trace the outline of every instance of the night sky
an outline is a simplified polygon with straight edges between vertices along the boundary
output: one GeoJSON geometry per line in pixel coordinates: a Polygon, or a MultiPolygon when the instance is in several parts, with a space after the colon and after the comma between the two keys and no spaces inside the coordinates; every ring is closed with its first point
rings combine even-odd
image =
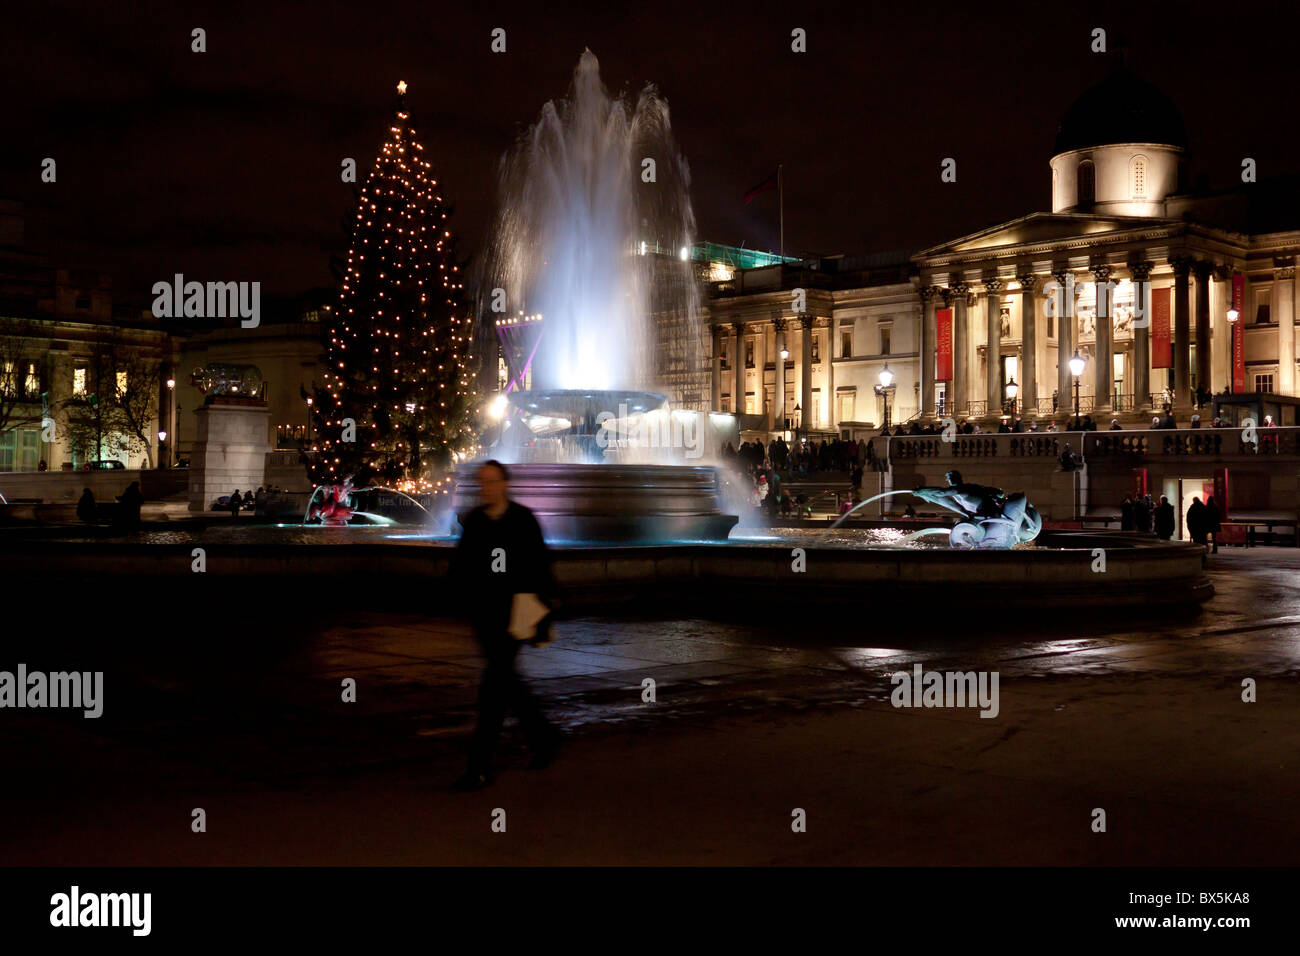
{"type": "Polygon", "coordinates": [[[342,222],[351,210],[351,188],[338,178],[342,157],[356,157],[362,181],[385,133],[399,78],[411,84],[408,100],[468,256],[479,249],[494,215],[497,162],[548,99],[563,95],[584,46],[596,52],[608,87],[635,92],[652,80],[669,101],[677,140],[691,167],[700,239],[775,249],[779,241],[775,193],[743,206],[741,196],[780,163],[786,164],[786,251],[810,255],[921,248],[1050,205],[1048,161],[1057,125],[1071,100],[1105,73],[1105,59],[1088,51],[1093,27],[1126,37],[1134,70],[1169,94],[1184,113],[1193,151],[1193,168],[1219,187],[1235,183],[1243,155],[1257,159],[1261,176],[1300,172],[1294,4],[1157,4],[1131,1],[1111,4],[781,4],[553,4],[321,3],[282,9],[264,4],[27,4],[5,11],[6,54],[0,58],[4,139],[0,195],[27,203],[29,245],[63,265],[111,270],[117,299],[149,302],[149,285],[178,271],[200,280],[262,280],[265,293],[290,294],[330,283],[329,254],[343,249],[342,222]],[[58,160],[58,184],[40,183],[40,161],[47,155],[58,160]],[[793,27],[808,30],[808,54],[789,52],[793,27]],[[958,183],[940,182],[940,160],[957,158],[958,183]],[[507,30],[508,53],[488,50],[493,27],[507,30]],[[189,52],[193,27],[207,29],[207,53],[189,52]]]}

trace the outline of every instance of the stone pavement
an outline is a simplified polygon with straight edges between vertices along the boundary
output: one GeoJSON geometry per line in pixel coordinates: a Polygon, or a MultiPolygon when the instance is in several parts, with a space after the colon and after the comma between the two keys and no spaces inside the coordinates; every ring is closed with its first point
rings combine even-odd
{"type": "Polygon", "coordinates": [[[456,622],[409,613],[365,611],[303,618],[294,595],[278,613],[249,607],[248,628],[194,613],[187,628],[138,629],[108,641],[85,635],[10,634],[2,667],[103,667],[106,715],[97,721],[35,711],[0,710],[7,779],[0,862],[85,864],[566,863],[1198,864],[1293,863],[1300,848],[1296,763],[1300,736],[1300,550],[1260,548],[1224,552],[1211,559],[1216,596],[1197,620],[1115,625],[1045,619],[1017,632],[963,633],[959,607],[863,608],[860,614],[827,616],[810,607],[799,624],[592,618],[564,622],[554,645],[522,652],[523,669],[569,737],[562,759],[543,773],[525,772],[523,747],[508,727],[497,785],[472,796],[446,792],[472,721],[479,664],[468,632],[456,622]],[[887,674],[921,662],[927,670],[998,671],[1001,713],[983,720],[974,709],[894,709],[887,674]],[[509,837],[488,831],[488,813],[499,806],[510,813],[509,837]],[[792,834],[788,821],[796,806],[809,813],[808,833],[792,834]],[[1088,826],[1094,807],[1107,809],[1108,833],[1096,835],[1088,826]],[[208,811],[208,833],[189,832],[193,807],[208,811]],[[1241,679],[1257,681],[1259,703],[1241,703],[1241,679]],[[357,680],[357,703],[340,702],[340,681],[357,680]],[[641,702],[642,680],[656,680],[656,703],[641,702]]]}

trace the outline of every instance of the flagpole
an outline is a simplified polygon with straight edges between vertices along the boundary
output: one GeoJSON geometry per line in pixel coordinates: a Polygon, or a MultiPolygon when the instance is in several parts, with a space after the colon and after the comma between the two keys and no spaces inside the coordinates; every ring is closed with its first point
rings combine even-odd
{"type": "Polygon", "coordinates": [[[784,262],[784,227],[783,204],[783,164],[778,164],[778,185],[779,197],[780,219],[780,253],[782,265],[784,262]]]}

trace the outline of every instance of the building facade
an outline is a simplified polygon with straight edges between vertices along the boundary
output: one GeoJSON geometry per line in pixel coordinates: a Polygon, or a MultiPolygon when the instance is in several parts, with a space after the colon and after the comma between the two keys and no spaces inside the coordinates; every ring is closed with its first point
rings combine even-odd
{"type": "Polygon", "coordinates": [[[707,320],[712,333],[711,389],[713,409],[737,414],[743,432],[842,433],[851,438],[884,422],[887,403],[892,421],[915,417],[920,399],[920,302],[906,255],[888,254],[882,256],[809,260],[738,271],[732,278],[711,283],[707,320]],[[882,373],[892,377],[892,390],[879,390],[882,373]]]}
{"type": "Polygon", "coordinates": [[[969,418],[993,423],[1003,416],[1062,419],[1079,412],[1138,422],[1169,405],[1183,420],[1206,406],[1205,395],[1228,396],[1239,410],[1253,394],[1281,425],[1297,423],[1296,257],[1300,250],[1300,191],[1287,182],[1253,183],[1220,192],[1189,185],[1187,140],[1181,116],[1168,98],[1118,63],[1107,78],[1082,96],[1065,114],[1051,159],[1051,211],[1035,212],[923,250],[910,257],[911,270],[891,278],[884,270],[854,269],[847,260],[821,260],[802,270],[747,270],[711,287],[709,306],[714,336],[713,407],[755,416],[746,423],[756,430],[781,431],[797,406],[806,428],[847,434],[884,423],[883,396],[875,394],[886,361],[896,380],[891,420],[969,418]],[[791,309],[793,291],[806,291],[805,309],[791,309]],[[1084,369],[1076,378],[1070,365],[1077,352],[1084,369]],[[780,365],[782,342],[792,359],[780,365]]]}

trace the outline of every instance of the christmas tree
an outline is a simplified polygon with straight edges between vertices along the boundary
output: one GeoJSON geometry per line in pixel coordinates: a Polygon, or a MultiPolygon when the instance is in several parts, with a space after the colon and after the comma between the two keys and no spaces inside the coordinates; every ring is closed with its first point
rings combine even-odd
{"type": "Polygon", "coordinates": [[[359,195],[346,264],[340,268],[341,287],[338,303],[323,326],[323,378],[305,398],[311,409],[316,434],[309,441],[308,469],[315,483],[330,484],[352,475],[358,484],[380,479],[398,483],[403,490],[426,489],[447,481],[451,465],[477,451],[475,422],[478,400],[472,365],[473,321],[448,220],[451,211],[425,157],[405,103],[406,83],[398,84],[399,100],[390,132],[359,195]]]}

